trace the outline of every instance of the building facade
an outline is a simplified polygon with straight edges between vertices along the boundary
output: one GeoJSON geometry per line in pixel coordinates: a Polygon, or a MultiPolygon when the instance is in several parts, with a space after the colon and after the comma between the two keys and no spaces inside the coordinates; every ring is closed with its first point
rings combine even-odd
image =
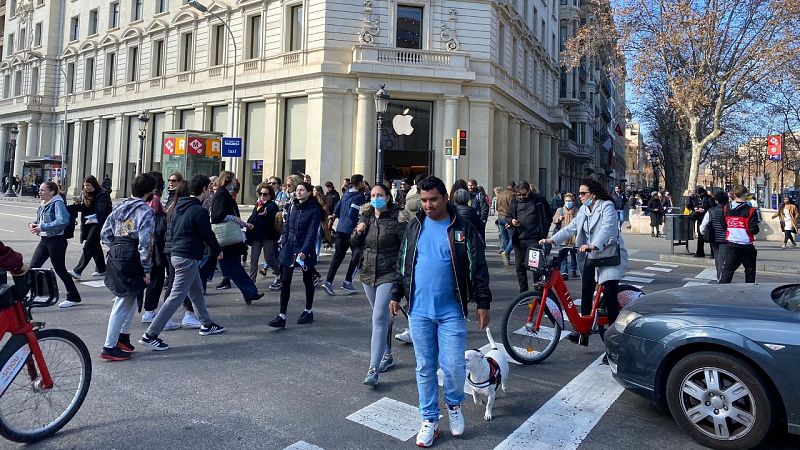
{"type": "Polygon", "coordinates": [[[635,122],[629,122],[626,126],[625,130],[626,150],[626,172],[625,170],[626,188],[633,190],[639,190],[647,186],[651,186],[650,180],[652,180],[652,168],[649,169],[651,173],[649,179],[647,174],[648,168],[648,156],[646,153],[640,126],[640,124],[635,122]]]}
{"type": "Polygon", "coordinates": [[[115,197],[126,196],[140,156],[139,115],[144,111],[148,119],[141,148],[143,170],[161,170],[165,160],[162,132],[181,129],[212,131],[244,138],[243,158],[223,158],[223,163],[243,181],[242,201],[254,201],[255,186],[269,175],[309,174],[316,185],[330,180],[336,183],[353,173],[363,173],[370,180],[375,179],[378,132],[373,95],[382,84],[391,96],[380,135],[387,178],[433,173],[450,183],[456,178],[474,178],[487,188],[526,178],[548,196],[558,188],[565,161],[562,142],[573,125],[559,101],[559,4],[541,0],[490,1],[370,0],[351,2],[296,0],[235,0],[204,3],[212,14],[202,13],[183,0],[16,0],[13,14],[6,13],[0,90],[0,142],[6,164],[14,157],[15,174],[22,169],[22,161],[64,157],[69,191],[76,192],[84,175],[110,175],[115,197]],[[461,128],[469,131],[467,154],[454,163],[443,153],[444,141],[461,128]],[[28,39],[41,21],[41,45],[18,46],[21,28],[28,39]],[[14,152],[6,144],[13,126],[20,130],[14,152]],[[236,74],[236,102],[231,88],[236,74]]]}

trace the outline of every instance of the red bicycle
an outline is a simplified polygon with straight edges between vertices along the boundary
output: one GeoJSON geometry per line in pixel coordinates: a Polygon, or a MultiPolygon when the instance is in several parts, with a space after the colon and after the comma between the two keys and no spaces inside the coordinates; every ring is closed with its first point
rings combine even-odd
{"type": "Polygon", "coordinates": [[[30,293],[23,299],[14,299],[12,293],[14,286],[6,283],[0,286],[0,338],[5,338],[6,333],[12,334],[0,351],[0,435],[15,442],[36,442],[52,435],[68,423],[80,408],[88,392],[92,373],[91,359],[87,347],[78,336],[65,330],[54,329],[44,330],[44,322],[32,322],[31,308],[51,306],[58,301],[58,289],[54,271],[45,269],[29,269],[30,293]]]}
{"type": "MultiPolygon", "coordinates": [[[[591,313],[585,316],[580,314],[560,272],[560,260],[570,254],[575,254],[579,249],[575,247],[566,247],[561,249],[548,265],[545,250],[538,248],[529,248],[527,254],[527,267],[534,275],[534,289],[521,294],[514,299],[506,312],[502,327],[502,336],[505,349],[512,358],[523,364],[536,364],[543,361],[552,354],[566,329],[566,323],[584,339],[591,334],[599,332],[608,326],[608,317],[597,313],[604,288],[603,284],[599,285],[593,298],[591,313]]],[[[620,292],[630,290],[642,292],[636,288],[628,285],[620,285],[620,292]]]]}

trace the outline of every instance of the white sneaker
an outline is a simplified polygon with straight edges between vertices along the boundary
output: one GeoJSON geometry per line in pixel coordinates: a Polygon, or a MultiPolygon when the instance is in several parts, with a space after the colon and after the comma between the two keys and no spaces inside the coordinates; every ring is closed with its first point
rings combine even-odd
{"type": "Polygon", "coordinates": [[[68,274],[74,279],[76,280],[80,280],[82,276],[73,270],[68,270],[68,274]]]}
{"type": "Polygon", "coordinates": [[[426,420],[422,422],[420,429],[416,437],[416,445],[420,447],[430,447],[434,441],[439,435],[438,423],[436,422],[426,420]]]}
{"type": "Polygon", "coordinates": [[[404,343],[409,344],[413,344],[413,341],[410,334],[410,331],[411,330],[407,329],[401,333],[395,335],[395,339],[404,343]]]}
{"type": "Polygon", "coordinates": [[[181,322],[182,326],[187,328],[194,329],[199,329],[203,324],[197,319],[196,315],[192,312],[186,311],[184,316],[181,322]]]}
{"type": "Polygon", "coordinates": [[[141,317],[141,322],[144,323],[152,323],[156,315],[157,311],[153,310],[154,311],[144,311],[144,312],[141,317]]]}
{"type": "Polygon", "coordinates": [[[59,308],[69,308],[77,306],[81,304],[81,302],[75,302],[67,300],[63,300],[59,305],[59,308]]]}
{"type": "Polygon", "coordinates": [[[453,436],[460,436],[464,434],[465,424],[464,417],[462,413],[460,404],[455,406],[449,406],[447,407],[449,418],[449,424],[451,432],[453,436]]]}
{"type": "Polygon", "coordinates": [[[176,322],[171,319],[169,319],[167,323],[165,325],[163,329],[163,331],[169,331],[173,330],[180,329],[182,325],[180,323],[176,322]]]}
{"type": "Polygon", "coordinates": [[[100,272],[96,271],[92,273],[93,278],[94,277],[100,277],[105,275],[105,272],[100,272]]]}

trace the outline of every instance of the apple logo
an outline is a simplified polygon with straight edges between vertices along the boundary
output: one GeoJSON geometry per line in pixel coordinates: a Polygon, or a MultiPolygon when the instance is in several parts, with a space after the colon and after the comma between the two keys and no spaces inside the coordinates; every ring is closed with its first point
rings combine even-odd
{"type": "Polygon", "coordinates": [[[405,109],[402,115],[395,115],[392,121],[393,129],[397,135],[410,135],[413,133],[414,129],[411,122],[414,116],[408,115],[409,109],[405,109]]]}

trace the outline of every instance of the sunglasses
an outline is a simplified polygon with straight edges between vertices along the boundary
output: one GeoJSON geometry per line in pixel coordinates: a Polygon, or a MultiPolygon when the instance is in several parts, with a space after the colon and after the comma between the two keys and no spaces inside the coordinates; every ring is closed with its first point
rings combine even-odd
{"type": "Polygon", "coordinates": [[[260,196],[268,196],[269,194],[269,192],[262,192],[261,191],[260,196]]]}
{"type": "Polygon", "coordinates": [[[582,197],[583,196],[588,195],[591,193],[589,192],[578,192],[578,195],[582,197]]]}
{"type": "Polygon", "coordinates": [[[168,179],[168,182],[177,182],[180,180],[174,179],[168,179]]]}

